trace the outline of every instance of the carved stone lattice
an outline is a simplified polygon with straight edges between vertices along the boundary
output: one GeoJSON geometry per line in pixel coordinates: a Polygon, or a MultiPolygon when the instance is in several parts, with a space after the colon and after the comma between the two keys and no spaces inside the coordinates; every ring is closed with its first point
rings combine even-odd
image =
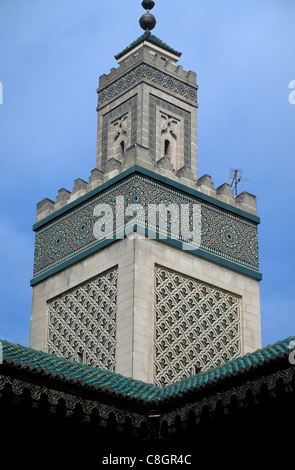
{"type": "Polygon", "coordinates": [[[55,298],[48,302],[48,336],[47,351],[52,354],[100,368],[115,371],[116,323],[117,297],[117,268],[113,268],[108,271],[55,298]]]}
{"type": "Polygon", "coordinates": [[[158,157],[161,158],[164,156],[168,156],[172,165],[175,172],[184,166],[183,153],[183,140],[182,135],[181,128],[183,124],[180,120],[171,115],[160,112],[160,117],[161,139],[161,151],[158,157]]]}
{"type": "Polygon", "coordinates": [[[128,115],[124,115],[112,123],[111,130],[111,135],[113,141],[110,146],[110,155],[118,161],[122,160],[128,144],[128,115]]]}
{"type": "Polygon", "coordinates": [[[155,267],[155,361],[154,376],[155,384],[163,386],[194,374],[202,370],[206,370],[226,362],[240,355],[241,344],[240,333],[240,297],[165,268],[161,267],[155,267]]]}

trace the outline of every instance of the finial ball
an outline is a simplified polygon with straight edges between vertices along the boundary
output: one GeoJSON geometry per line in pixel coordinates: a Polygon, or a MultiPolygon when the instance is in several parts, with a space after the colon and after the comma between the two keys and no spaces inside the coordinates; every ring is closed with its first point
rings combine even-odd
{"type": "Polygon", "coordinates": [[[146,14],[142,15],[139,21],[141,28],[146,31],[150,31],[154,28],[156,24],[156,20],[154,16],[153,15],[149,13],[144,13],[146,14]]]}
{"type": "Polygon", "coordinates": [[[155,6],[155,2],[152,0],[143,0],[142,3],[143,8],[147,10],[150,10],[155,6]]]}

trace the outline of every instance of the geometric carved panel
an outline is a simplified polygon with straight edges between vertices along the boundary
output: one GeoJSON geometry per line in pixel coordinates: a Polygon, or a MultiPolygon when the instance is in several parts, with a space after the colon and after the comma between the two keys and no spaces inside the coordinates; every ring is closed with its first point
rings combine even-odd
{"type": "Polygon", "coordinates": [[[205,283],[160,266],[155,266],[155,350],[154,381],[156,385],[163,386],[190,376],[201,370],[207,370],[239,356],[241,351],[240,324],[240,297],[205,283]]]}
{"type": "Polygon", "coordinates": [[[168,156],[172,165],[174,170],[176,171],[180,169],[184,166],[184,122],[183,118],[170,112],[168,113],[158,108],[157,109],[156,124],[159,135],[156,146],[156,162],[164,156],[168,156]]]}
{"type": "Polygon", "coordinates": [[[102,123],[102,146],[99,150],[101,153],[101,169],[103,172],[106,166],[108,158],[114,157],[112,145],[109,150],[110,140],[110,135],[113,134],[112,130],[112,126],[122,118],[129,116],[126,122],[127,128],[128,137],[125,144],[125,151],[128,146],[136,144],[137,134],[137,107],[138,99],[137,95],[135,95],[111,110],[103,116],[102,123]]]}
{"type": "Polygon", "coordinates": [[[153,163],[165,155],[157,155],[158,150],[157,147],[157,138],[161,133],[161,129],[159,125],[157,125],[157,117],[159,110],[173,116],[173,118],[177,117],[182,123],[182,136],[181,140],[182,148],[179,148],[179,155],[182,154],[184,166],[191,167],[191,116],[190,112],[186,111],[171,103],[151,94],[149,96],[149,145],[150,153],[153,163]]]}
{"type": "Polygon", "coordinates": [[[117,283],[118,271],[115,267],[48,301],[48,333],[47,352],[68,359],[111,371],[115,371],[116,329],[117,294],[117,283]]]}

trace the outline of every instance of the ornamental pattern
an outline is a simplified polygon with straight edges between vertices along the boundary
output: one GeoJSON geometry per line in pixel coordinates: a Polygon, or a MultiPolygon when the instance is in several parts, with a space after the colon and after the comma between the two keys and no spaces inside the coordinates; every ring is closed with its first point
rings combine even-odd
{"type": "Polygon", "coordinates": [[[157,161],[156,160],[156,141],[157,125],[156,120],[157,108],[159,107],[163,109],[169,113],[169,112],[181,117],[184,121],[184,142],[183,149],[184,161],[184,165],[190,168],[191,166],[191,114],[176,105],[150,94],[149,97],[149,144],[150,154],[153,162],[157,161]]]}
{"type": "Polygon", "coordinates": [[[115,372],[116,321],[117,301],[117,268],[113,268],[108,271],[64,293],[48,302],[48,329],[47,352],[68,359],[85,363],[89,365],[115,372]]]}
{"type": "Polygon", "coordinates": [[[107,164],[108,148],[108,136],[109,132],[110,124],[113,120],[121,117],[125,114],[130,112],[131,120],[131,129],[127,131],[131,133],[131,145],[134,145],[136,143],[137,133],[137,94],[130,99],[121,104],[103,116],[102,131],[102,150],[101,165],[101,169],[103,172],[107,164]]]}
{"type": "MultiPolygon", "coordinates": [[[[34,276],[46,275],[49,270],[70,261],[74,262],[79,257],[85,256],[96,249],[101,242],[94,237],[94,229],[97,219],[93,214],[96,206],[100,204],[108,204],[112,210],[110,212],[110,220],[112,224],[112,235],[115,239],[114,229],[123,227],[135,216],[126,214],[127,205],[138,204],[144,207],[143,213],[137,215],[137,223],[144,227],[152,226],[158,234],[161,230],[156,220],[148,219],[148,205],[153,204],[174,205],[179,208],[187,203],[191,209],[194,204],[201,204],[201,242],[200,249],[205,252],[219,257],[220,261],[227,260],[243,267],[259,271],[257,227],[256,223],[217,207],[212,204],[206,203],[141,175],[132,175],[127,179],[94,196],[87,201],[37,230],[35,242],[34,276]],[[118,197],[124,198],[124,212],[122,220],[117,220],[116,201],[118,197]]],[[[184,241],[180,230],[173,238],[184,241]]],[[[192,230],[192,221],[190,216],[190,230],[192,230]]]]}
{"type": "Polygon", "coordinates": [[[154,379],[156,385],[164,386],[195,374],[199,369],[206,370],[226,362],[240,355],[241,350],[240,327],[240,298],[235,295],[165,268],[156,266],[155,271],[155,360],[154,379]]]}
{"type": "MultiPolygon", "coordinates": [[[[294,369],[290,368],[278,371],[269,375],[258,376],[250,381],[232,386],[227,390],[222,389],[212,394],[206,394],[198,399],[178,407],[173,407],[162,413],[159,422],[159,437],[167,438],[167,434],[175,434],[176,419],[184,424],[194,416],[195,424],[199,425],[205,413],[214,416],[217,406],[221,405],[225,416],[230,410],[231,401],[234,396],[242,406],[252,406],[247,397],[252,396],[257,404],[265,401],[265,391],[270,392],[273,397],[280,396],[282,400],[282,393],[292,393],[294,389],[294,369]]],[[[0,375],[0,391],[6,390],[8,385],[18,399],[17,404],[24,391],[29,391],[31,399],[38,402],[40,398],[46,396],[50,406],[51,413],[57,412],[56,407],[61,399],[65,402],[67,408],[66,417],[72,416],[77,405],[83,410],[83,423],[91,421],[92,413],[99,416],[99,425],[107,428],[107,419],[111,416],[115,416],[117,422],[118,430],[122,431],[122,426],[126,420],[134,426],[133,432],[144,431],[144,427],[139,427],[145,423],[147,433],[149,428],[149,419],[146,414],[139,414],[132,408],[119,409],[117,405],[101,403],[96,400],[87,399],[83,396],[75,395],[68,391],[51,388],[46,385],[39,385],[5,375],[0,375]]],[[[144,434],[148,437],[151,434],[144,434]]]]}
{"type": "Polygon", "coordinates": [[[127,90],[135,84],[143,80],[154,83],[161,87],[170,93],[175,93],[178,97],[186,99],[196,104],[197,104],[197,87],[194,87],[183,82],[150,66],[143,64],[124,75],[120,78],[104,89],[98,92],[98,108],[105,105],[107,103],[112,99],[121,93],[127,90]]]}
{"type": "Polygon", "coordinates": [[[115,416],[118,426],[123,425],[126,419],[131,420],[135,433],[141,424],[147,421],[146,415],[136,413],[135,411],[131,412],[125,409],[121,409],[111,404],[101,403],[97,400],[91,400],[81,396],[72,394],[63,390],[56,390],[44,385],[39,385],[7,376],[2,375],[0,378],[0,391],[2,391],[8,383],[11,387],[13,392],[17,397],[21,396],[24,391],[29,391],[33,400],[39,401],[42,396],[46,396],[51,406],[50,410],[52,413],[56,412],[56,407],[61,399],[65,402],[67,410],[66,417],[71,417],[78,404],[82,409],[84,414],[83,419],[83,423],[91,421],[91,414],[97,410],[100,421],[100,425],[107,428],[107,421],[110,415],[115,416]]]}

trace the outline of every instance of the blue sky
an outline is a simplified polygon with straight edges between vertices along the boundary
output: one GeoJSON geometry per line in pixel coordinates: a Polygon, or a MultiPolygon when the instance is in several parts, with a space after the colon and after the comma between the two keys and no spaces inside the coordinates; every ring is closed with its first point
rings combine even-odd
{"type": "MultiPolygon", "coordinates": [[[[29,345],[29,337],[32,294],[30,284],[33,266],[34,236],[32,226],[35,221],[36,203],[46,197],[54,200],[60,188],[72,189],[75,179],[81,178],[87,181],[95,165],[96,143],[96,92],[99,77],[117,65],[114,56],[143,33],[137,22],[143,11],[140,0],[119,1],[85,0],[0,0],[0,80],[3,86],[3,102],[0,106],[1,206],[0,231],[1,262],[0,271],[0,338],[29,345]]],[[[295,334],[294,289],[294,240],[295,106],[289,102],[289,83],[295,79],[294,45],[295,41],[295,0],[212,0],[183,0],[157,0],[153,11],[158,22],[153,33],[183,54],[179,62],[185,70],[196,70],[199,89],[198,131],[198,177],[209,173],[216,187],[229,180],[230,168],[242,168],[245,179],[239,188],[257,196],[258,214],[261,218],[259,232],[260,270],[264,276],[261,285],[262,343],[266,345],[295,334]]]]}

